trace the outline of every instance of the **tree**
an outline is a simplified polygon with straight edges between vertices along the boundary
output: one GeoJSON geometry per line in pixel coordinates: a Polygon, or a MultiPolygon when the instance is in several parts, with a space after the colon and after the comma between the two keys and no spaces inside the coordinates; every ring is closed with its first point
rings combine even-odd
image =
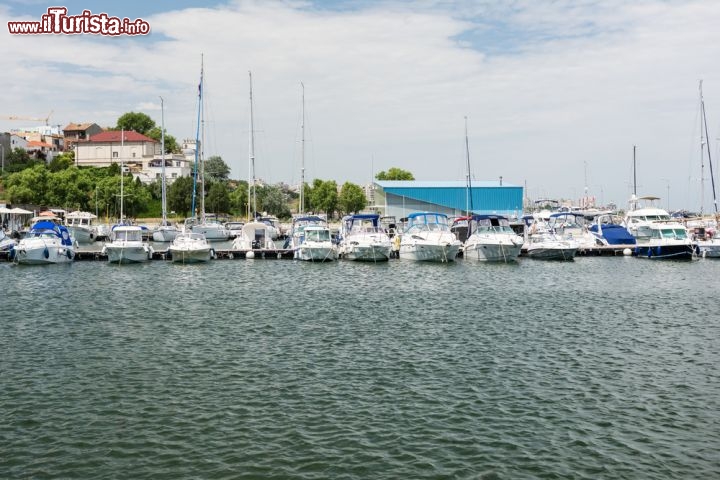
{"type": "Polygon", "coordinates": [[[118,118],[116,128],[129,131],[131,130],[145,135],[155,126],[155,122],[147,115],[139,112],[127,112],[118,118]]]}
{"type": "Polygon", "coordinates": [[[31,157],[25,149],[20,148],[16,148],[5,155],[5,170],[9,172],[19,172],[23,170],[39,164],[44,166],[44,161],[37,161],[31,157]]]}
{"type": "Polygon", "coordinates": [[[230,169],[220,156],[212,156],[205,160],[204,169],[205,176],[208,180],[224,182],[228,180],[230,172],[230,169]]]}
{"type": "Polygon", "coordinates": [[[289,218],[291,214],[288,204],[288,199],[286,195],[279,186],[267,186],[262,189],[264,190],[262,198],[261,209],[279,218],[289,218]]]}
{"type": "Polygon", "coordinates": [[[367,200],[363,189],[357,185],[349,182],[345,182],[342,187],[338,199],[338,206],[341,211],[348,214],[357,212],[363,209],[367,204],[367,200]]]}
{"type": "Polygon", "coordinates": [[[230,202],[231,210],[235,214],[243,216],[247,213],[248,191],[248,186],[247,182],[243,181],[239,181],[236,189],[229,193],[230,198],[230,202]]]}
{"type": "Polygon", "coordinates": [[[41,164],[37,164],[9,176],[5,183],[6,190],[11,203],[30,203],[40,205],[45,203],[45,196],[48,184],[49,173],[45,166],[41,164]]]}
{"type": "Polygon", "coordinates": [[[329,216],[336,210],[338,201],[337,184],[334,180],[324,181],[317,179],[315,179],[308,197],[312,209],[316,211],[325,212],[329,216]]]}
{"type": "Polygon", "coordinates": [[[231,203],[230,200],[229,192],[225,184],[221,182],[215,182],[210,187],[208,195],[205,203],[209,210],[217,214],[229,212],[231,203]]]}
{"type": "MultiPolygon", "coordinates": [[[[166,129],[164,138],[165,146],[165,153],[167,154],[180,152],[180,148],[174,136],[168,134],[166,129]]],[[[160,144],[162,137],[162,129],[158,126],[154,126],[144,135],[155,140],[160,144]]]]}
{"type": "Polygon", "coordinates": [[[73,150],[68,152],[64,152],[58,155],[49,163],[48,167],[51,172],[57,172],[68,168],[74,164],[74,154],[73,150]]]}
{"type": "Polygon", "coordinates": [[[391,180],[389,181],[398,180],[416,180],[411,172],[395,167],[391,167],[387,172],[383,171],[380,172],[374,177],[378,180],[391,180]]]}
{"type": "MultiPolygon", "coordinates": [[[[183,214],[184,217],[189,215],[192,205],[193,179],[192,176],[177,178],[169,187],[167,191],[167,202],[170,209],[183,214]]],[[[191,215],[195,215],[193,211],[191,215]]]]}

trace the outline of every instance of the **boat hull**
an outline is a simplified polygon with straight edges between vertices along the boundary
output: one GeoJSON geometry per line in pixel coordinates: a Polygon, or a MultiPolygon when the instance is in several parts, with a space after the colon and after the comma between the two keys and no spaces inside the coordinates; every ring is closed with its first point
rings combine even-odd
{"type": "Polygon", "coordinates": [[[13,250],[14,261],[19,264],[32,265],[54,264],[65,263],[73,262],[75,254],[73,249],[66,246],[49,245],[31,246],[25,246],[19,245],[13,250]]]}
{"type": "Polygon", "coordinates": [[[140,263],[149,261],[151,253],[147,247],[143,246],[128,246],[108,245],[104,248],[108,258],[108,263],[125,264],[140,263]]]}
{"type": "Polygon", "coordinates": [[[306,243],[296,249],[295,256],[297,259],[305,261],[318,262],[332,261],[337,260],[338,256],[337,248],[333,245],[309,245],[306,243]]]}
{"type": "Polygon", "coordinates": [[[720,240],[714,239],[715,240],[701,241],[697,241],[697,252],[700,257],[707,258],[720,258],[720,240]]]}
{"type": "Polygon", "coordinates": [[[463,253],[464,258],[472,260],[491,262],[509,262],[516,261],[520,253],[522,245],[513,243],[509,244],[503,243],[474,243],[466,246],[463,253]]]}
{"type": "Polygon", "coordinates": [[[529,248],[527,252],[529,258],[545,260],[557,260],[566,261],[573,260],[577,251],[577,247],[539,247],[535,248],[529,248]]]}
{"type": "Polygon", "coordinates": [[[439,262],[444,263],[454,261],[459,252],[460,244],[436,244],[417,243],[413,244],[401,244],[399,254],[400,258],[416,261],[435,262],[439,262]]]}
{"type": "Polygon", "coordinates": [[[96,237],[95,229],[91,228],[76,226],[67,226],[68,230],[71,236],[77,243],[84,244],[90,244],[94,242],[96,237]]]}
{"type": "Polygon", "coordinates": [[[185,264],[192,263],[202,263],[207,262],[211,259],[212,253],[210,248],[204,249],[176,249],[170,248],[169,251],[173,263],[181,263],[185,264]]]}
{"type": "Polygon", "coordinates": [[[353,261],[368,261],[370,262],[385,261],[389,260],[391,253],[391,244],[385,245],[346,245],[344,248],[343,258],[353,261]]]}
{"type": "Polygon", "coordinates": [[[152,233],[152,240],[156,242],[170,242],[174,241],[179,231],[175,228],[160,227],[152,233]]]}
{"type": "Polygon", "coordinates": [[[668,259],[688,260],[694,258],[695,250],[693,245],[689,244],[665,245],[637,245],[634,251],[634,255],[640,258],[657,259],[655,260],[668,259]]]}

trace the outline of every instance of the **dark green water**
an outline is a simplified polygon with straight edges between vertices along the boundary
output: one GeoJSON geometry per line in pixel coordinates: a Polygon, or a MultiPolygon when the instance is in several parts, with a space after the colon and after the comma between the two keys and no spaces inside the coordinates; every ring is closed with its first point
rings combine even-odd
{"type": "Polygon", "coordinates": [[[655,262],[632,258],[580,258],[568,264],[523,260],[516,265],[455,264],[431,265],[394,260],[386,264],[311,264],[282,260],[227,260],[186,267],[158,261],[145,265],[119,267],[99,262],[79,262],[68,266],[28,267],[0,264],[0,478],[143,479],[217,479],[256,478],[341,479],[720,478],[720,261],[655,262]]]}

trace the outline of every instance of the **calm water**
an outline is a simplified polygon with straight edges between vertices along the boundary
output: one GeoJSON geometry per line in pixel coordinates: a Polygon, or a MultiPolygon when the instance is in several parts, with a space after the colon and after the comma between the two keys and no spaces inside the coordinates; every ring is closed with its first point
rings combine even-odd
{"type": "Polygon", "coordinates": [[[0,264],[0,478],[175,479],[289,478],[326,479],[720,478],[720,261],[655,262],[632,258],[580,258],[570,264],[523,260],[516,265],[453,264],[429,265],[395,260],[385,264],[312,264],[283,260],[222,260],[195,267],[157,261],[139,266],[116,266],[94,261],[63,266],[29,267],[0,264]]]}

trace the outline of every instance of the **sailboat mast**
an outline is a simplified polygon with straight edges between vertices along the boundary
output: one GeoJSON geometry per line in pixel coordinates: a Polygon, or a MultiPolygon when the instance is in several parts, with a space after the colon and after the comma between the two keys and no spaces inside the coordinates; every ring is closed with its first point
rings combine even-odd
{"type": "Polygon", "coordinates": [[[120,153],[121,165],[121,174],[120,209],[120,224],[124,224],[124,212],[123,208],[124,198],[124,129],[121,129],[121,149],[120,153]]]}
{"type": "Polygon", "coordinates": [[[305,104],[304,89],[304,85],[301,81],[302,95],[301,132],[301,173],[300,186],[299,213],[302,214],[304,213],[304,195],[305,173],[305,104]]]}
{"type": "Polygon", "coordinates": [[[250,114],[249,148],[250,174],[249,176],[252,180],[251,189],[252,187],[252,196],[249,195],[248,200],[248,219],[253,221],[256,211],[257,213],[256,192],[255,161],[254,144],[254,134],[253,111],[252,77],[251,71],[249,71],[249,82],[250,88],[249,92],[250,114]],[[252,209],[250,201],[252,198],[252,209]]]}
{"type": "Polygon", "coordinates": [[[195,160],[193,176],[193,188],[191,210],[191,216],[195,217],[196,207],[196,196],[198,176],[199,153],[200,131],[200,123],[202,104],[203,77],[204,73],[203,54],[201,54],[201,65],[200,80],[198,88],[198,108],[196,128],[195,147],[195,160]]]}
{"type": "MultiPolygon", "coordinates": [[[[702,165],[702,152],[703,142],[707,149],[708,162],[710,169],[711,182],[713,195],[713,202],[715,215],[717,216],[718,212],[718,207],[717,202],[713,168],[712,166],[711,153],[709,142],[706,140],[709,138],[708,133],[706,114],[702,92],[702,79],[700,82],[700,90],[701,112],[702,117],[701,120],[702,124],[701,129],[701,137],[704,135],[704,140],[701,138],[701,167],[702,165]]],[[[703,182],[702,175],[701,177],[701,185],[703,182]]],[[[701,204],[701,216],[702,214],[702,202],[701,204]]]]}
{"type": "Polygon", "coordinates": [[[636,145],[633,145],[633,195],[636,199],[637,195],[637,191],[636,170],[636,145]]]}
{"type": "Polygon", "coordinates": [[[205,167],[204,146],[205,142],[204,115],[204,105],[201,98],[201,106],[200,113],[201,111],[200,122],[201,127],[200,148],[200,153],[199,157],[200,169],[201,194],[200,203],[200,210],[201,214],[200,219],[201,224],[206,224],[205,199],[205,167]]]}
{"type": "Polygon", "coordinates": [[[473,205],[472,198],[471,170],[470,164],[469,147],[468,135],[467,120],[467,116],[464,117],[465,123],[465,136],[466,158],[466,165],[467,169],[466,178],[466,183],[467,187],[466,192],[466,210],[468,215],[472,216],[473,205]]]}
{"type": "Polygon", "coordinates": [[[161,159],[162,163],[161,172],[162,177],[161,188],[162,214],[162,225],[165,225],[167,216],[166,207],[166,191],[165,156],[164,113],[164,99],[160,95],[161,105],[161,159]]]}

